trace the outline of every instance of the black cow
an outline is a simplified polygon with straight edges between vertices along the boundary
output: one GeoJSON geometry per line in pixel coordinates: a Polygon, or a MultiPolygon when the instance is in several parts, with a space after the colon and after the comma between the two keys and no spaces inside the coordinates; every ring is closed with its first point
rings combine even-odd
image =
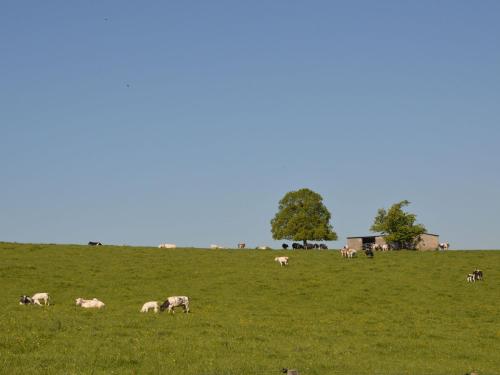
{"type": "Polygon", "coordinates": [[[324,250],[328,249],[327,245],[325,244],[321,244],[320,243],[319,248],[324,250]]]}
{"type": "Polygon", "coordinates": [[[102,243],[100,242],[96,242],[90,241],[89,240],[88,245],[93,246],[102,246],[102,243]]]}
{"type": "Polygon", "coordinates": [[[288,244],[284,243],[282,244],[282,248],[286,250],[289,246],[288,244]]]}
{"type": "Polygon", "coordinates": [[[365,250],[365,255],[369,257],[369,258],[373,258],[374,254],[372,250],[372,249],[367,248],[369,249],[365,250]]]}
{"type": "Polygon", "coordinates": [[[480,270],[476,269],[473,273],[475,280],[483,280],[483,272],[480,270]]]}
{"type": "Polygon", "coordinates": [[[303,245],[299,243],[292,243],[292,248],[295,249],[304,249],[304,245],[303,245]]]}
{"type": "Polygon", "coordinates": [[[20,297],[20,301],[19,304],[23,304],[25,305],[29,304],[33,304],[34,302],[32,298],[28,296],[24,295],[20,297]]]}

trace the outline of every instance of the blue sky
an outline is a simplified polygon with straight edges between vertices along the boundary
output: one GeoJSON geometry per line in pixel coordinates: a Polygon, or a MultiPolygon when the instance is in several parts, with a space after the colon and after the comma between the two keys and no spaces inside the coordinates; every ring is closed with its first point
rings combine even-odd
{"type": "Polygon", "coordinates": [[[168,241],[183,246],[233,245],[242,240],[251,246],[280,244],[271,239],[270,222],[284,193],[306,186],[321,194],[332,215],[332,223],[340,238],[330,246],[342,246],[346,236],[367,234],[377,210],[407,198],[412,203],[408,208],[431,233],[437,233],[454,248],[500,248],[500,47],[499,1],[344,1],[263,1],[121,2],[22,1],[2,3],[0,11],[0,167],[0,241],[82,243],[95,239],[105,243],[153,245],[168,241]]]}

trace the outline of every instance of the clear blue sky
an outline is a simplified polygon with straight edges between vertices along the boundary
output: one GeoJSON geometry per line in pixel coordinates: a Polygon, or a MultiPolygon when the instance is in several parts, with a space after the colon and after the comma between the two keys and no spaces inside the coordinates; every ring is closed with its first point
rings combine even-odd
{"type": "Polygon", "coordinates": [[[165,241],[184,246],[233,245],[242,240],[251,246],[280,244],[271,240],[270,223],[282,195],[306,186],[321,194],[332,215],[332,223],[340,238],[330,246],[344,245],[346,236],[367,234],[377,209],[407,198],[412,203],[409,208],[431,233],[437,233],[454,248],[500,248],[500,2],[496,1],[189,1],[3,2],[0,9],[0,241],[82,243],[95,239],[105,243],[155,245],[165,241]]]}

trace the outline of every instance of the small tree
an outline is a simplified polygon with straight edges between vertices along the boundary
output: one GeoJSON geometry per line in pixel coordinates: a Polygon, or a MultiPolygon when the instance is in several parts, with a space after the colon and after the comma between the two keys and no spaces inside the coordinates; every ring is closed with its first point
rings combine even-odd
{"type": "Polygon", "coordinates": [[[323,240],[336,240],[337,236],[329,222],[331,217],[327,208],[322,204],[322,196],[308,189],[304,188],[297,191],[288,192],[279,202],[279,210],[271,221],[273,239],[278,240],[283,239],[297,241],[302,241],[306,246],[308,240],[322,241],[323,240]]]}
{"type": "Polygon", "coordinates": [[[387,211],[384,209],[379,209],[370,230],[374,232],[380,232],[385,235],[385,239],[387,243],[395,244],[397,248],[414,249],[420,240],[420,235],[426,232],[426,228],[421,224],[415,224],[416,219],[416,215],[406,212],[404,212],[402,208],[410,204],[408,200],[404,200],[391,206],[391,208],[387,211]]]}

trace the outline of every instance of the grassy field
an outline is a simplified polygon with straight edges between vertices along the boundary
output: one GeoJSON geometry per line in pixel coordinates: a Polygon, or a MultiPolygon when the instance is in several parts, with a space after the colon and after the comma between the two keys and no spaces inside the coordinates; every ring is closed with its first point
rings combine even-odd
{"type": "Polygon", "coordinates": [[[280,374],[281,367],[297,368],[302,375],[357,374],[424,374],[463,375],[466,371],[477,370],[480,375],[500,374],[500,290],[500,251],[398,252],[376,253],[374,258],[342,259],[337,251],[294,251],[165,249],[105,246],[100,248],[74,245],[40,245],[0,243],[0,374],[127,374],[218,375],[280,374]],[[188,295],[191,300],[191,314],[141,314],[139,310],[145,301],[162,300],[171,295],[188,295]],[[46,291],[52,295],[53,305],[48,307],[18,305],[19,295],[46,291]],[[74,306],[76,297],[99,298],[107,304],[105,310],[89,311],[74,306]],[[473,284],[466,283],[465,278],[476,266],[484,271],[485,281],[473,284]],[[281,267],[272,260],[281,253],[290,256],[290,267],[281,267]]]}

